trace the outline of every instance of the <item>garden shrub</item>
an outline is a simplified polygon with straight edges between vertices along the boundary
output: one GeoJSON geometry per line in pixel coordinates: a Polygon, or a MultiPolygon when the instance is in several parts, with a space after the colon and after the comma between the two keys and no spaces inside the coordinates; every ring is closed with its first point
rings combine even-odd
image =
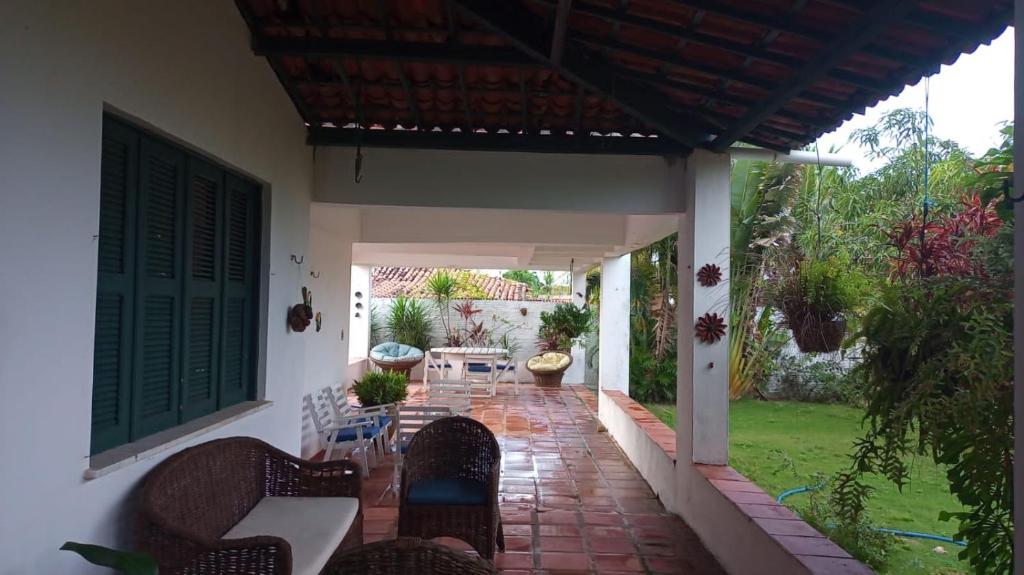
{"type": "Polygon", "coordinates": [[[833,359],[821,361],[811,361],[806,354],[798,356],[784,356],[774,365],[777,380],[773,398],[796,401],[833,404],[862,405],[863,395],[859,381],[841,361],[833,359]]]}
{"type": "Polygon", "coordinates": [[[365,407],[394,403],[405,400],[407,396],[407,380],[404,373],[393,371],[382,371],[380,372],[367,372],[361,380],[354,382],[353,389],[361,405],[365,407]]]}
{"type": "Polygon", "coordinates": [[[864,514],[852,518],[844,515],[835,508],[829,496],[831,484],[828,480],[823,481],[820,473],[813,484],[819,487],[810,491],[807,506],[802,509],[801,515],[804,520],[835,543],[844,549],[859,561],[868,565],[876,570],[882,570],[886,565],[894,546],[895,536],[878,530],[871,524],[868,516],[864,514]]]}

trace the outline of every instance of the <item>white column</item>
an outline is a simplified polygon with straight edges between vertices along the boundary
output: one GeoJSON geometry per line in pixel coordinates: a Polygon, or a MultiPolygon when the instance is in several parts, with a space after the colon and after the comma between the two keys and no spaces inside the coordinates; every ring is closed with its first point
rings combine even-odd
{"type": "Polygon", "coordinates": [[[366,358],[369,350],[369,341],[371,300],[370,296],[371,288],[371,271],[369,266],[359,265],[351,265],[351,287],[350,308],[348,312],[350,317],[349,326],[350,331],[349,338],[349,354],[352,359],[366,358]]]}
{"type": "Polygon", "coordinates": [[[601,291],[599,317],[599,388],[603,390],[618,390],[628,394],[629,384],[630,253],[620,256],[603,259],[601,273],[601,291]]]}
{"type": "Polygon", "coordinates": [[[687,200],[685,213],[680,216],[678,244],[678,309],[677,443],[679,458],[690,457],[696,463],[726,464],[728,460],[728,408],[729,346],[728,333],[715,343],[704,343],[695,337],[695,326],[699,318],[708,313],[717,313],[727,325],[729,321],[730,165],[729,156],[698,150],[688,157],[683,187],[687,200]],[[715,264],[721,268],[722,281],[714,287],[703,287],[697,282],[696,271],[706,264],[715,264]]]}
{"type": "MultiPolygon", "coordinates": [[[[582,384],[585,382],[586,364],[586,351],[585,347],[582,343],[573,347],[571,354],[573,358],[573,363],[567,371],[562,382],[570,384],[582,384]]],[[[572,300],[573,304],[580,307],[586,304],[586,270],[573,270],[571,280],[571,286],[572,300]]]]}
{"type": "MultiPolygon", "coordinates": [[[[1015,376],[1014,381],[1015,451],[1019,454],[1024,447],[1024,355],[1021,351],[1024,347],[1024,258],[1024,202],[1020,202],[1015,205],[1015,219],[1014,266],[1015,274],[1014,319],[1015,376]]],[[[1015,90],[1014,105],[1015,124],[1019,124],[1024,118],[1024,36],[1024,0],[1016,0],[1015,5],[1015,48],[1014,81],[1015,90]]],[[[1024,493],[1024,465],[1018,464],[1014,466],[1014,492],[1016,504],[1014,510],[1014,546],[1017,572],[1021,572],[1024,554],[1024,505],[1019,504],[1024,493]]],[[[1024,192],[1024,172],[1020,177],[1014,172],[1014,191],[1017,196],[1024,192]]],[[[1024,151],[1015,147],[1015,165],[1024,165],[1024,151]]]]}

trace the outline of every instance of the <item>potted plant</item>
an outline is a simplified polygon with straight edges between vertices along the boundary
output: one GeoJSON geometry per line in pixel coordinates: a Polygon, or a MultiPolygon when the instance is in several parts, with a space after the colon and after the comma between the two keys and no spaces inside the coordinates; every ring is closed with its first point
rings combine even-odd
{"type": "Polygon", "coordinates": [[[791,274],[780,281],[776,296],[777,302],[800,350],[805,353],[814,352],[834,352],[841,348],[847,329],[847,317],[859,304],[865,290],[866,278],[850,266],[850,262],[841,257],[831,257],[826,259],[804,260],[797,263],[791,274]]]}
{"type": "Polygon", "coordinates": [[[576,342],[591,329],[593,319],[590,310],[585,307],[579,307],[571,303],[560,303],[551,312],[541,312],[540,317],[540,326],[538,332],[538,339],[539,347],[544,351],[558,350],[568,353],[576,342]]]}
{"type": "Polygon", "coordinates": [[[404,373],[396,371],[383,371],[379,372],[367,372],[362,379],[354,382],[353,389],[362,407],[371,407],[396,403],[405,400],[407,396],[407,385],[408,379],[404,373]]]}

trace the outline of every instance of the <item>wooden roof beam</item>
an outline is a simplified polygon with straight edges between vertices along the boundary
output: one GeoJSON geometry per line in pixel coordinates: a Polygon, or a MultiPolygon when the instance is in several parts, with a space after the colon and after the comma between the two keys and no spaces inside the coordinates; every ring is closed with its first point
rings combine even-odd
{"type": "Polygon", "coordinates": [[[541,135],[537,134],[460,133],[447,131],[367,130],[358,130],[351,128],[332,128],[310,127],[307,132],[307,144],[315,145],[354,146],[358,144],[369,147],[531,152],[546,153],[568,153],[646,155],[676,155],[689,153],[690,149],[669,138],[661,137],[586,136],[580,137],[558,134],[541,135]]]}
{"type": "Polygon", "coordinates": [[[801,68],[796,77],[774,91],[757,106],[752,108],[723,134],[716,138],[711,147],[717,151],[723,151],[775,113],[794,97],[815,83],[833,67],[853,54],[888,26],[906,16],[916,3],[912,0],[876,0],[870,9],[851,23],[846,32],[838,37],[801,68]]]}
{"type": "Polygon", "coordinates": [[[691,148],[706,144],[710,136],[695,126],[692,119],[669,111],[670,99],[627,80],[616,79],[615,67],[595,57],[589,57],[567,42],[562,59],[557,65],[550,60],[550,47],[543,28],[532,13],[520,4],[508,1],[492,2],[485,0],[452,0],[453,4],[463,12],[475,18],[528,56],[551,67],[562,76],[590,90],[604,95],[618,104],[625,112],[679,143],[691,148]]]}
{"type": "Polygon", "coordinates": [[[568,21],[571,8],[572,0],[558,0],[556,9],[554,29],[551,44],[550,61],[557,66],[561,61],[564,50],[568,28],[568,21]]]}
{"type": "Polygon", "coordinates": [[[389,60],[403,62],[436,62],[517,67],[526,66],[536,66],[535,62],[514,48],[484,45],[471,45],[447,43],[425,43],[315,38],[311,37],[281,38],[255,37],[251,40],[255,55],[271,57],[287,56],[309,58],[348,58],[368,60],[389,60]]]}

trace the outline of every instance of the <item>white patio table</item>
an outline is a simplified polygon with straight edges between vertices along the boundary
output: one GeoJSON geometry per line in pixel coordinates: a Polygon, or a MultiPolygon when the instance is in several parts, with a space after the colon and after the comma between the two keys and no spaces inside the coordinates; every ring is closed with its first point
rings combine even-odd
{"type": "MultiPolygon", "coordinates": [[[[494,357],[496,363],[498,359],[508,356],[509,352],[508,349],[487,347],[438,347],[429,349],[431,354],[439,354],[441,358],[440,364],[442,372],[442,379],[447,378],[447,371],[445,366],[452,365],[452,361],[458,362],[460,368],[464,367],[467,356],[490,356],[494,357]]],[[[489,374],[489,394],[493,394],[495,387],[496,379],[498,376],[498,370],[492,369],[489,374]]]]}

